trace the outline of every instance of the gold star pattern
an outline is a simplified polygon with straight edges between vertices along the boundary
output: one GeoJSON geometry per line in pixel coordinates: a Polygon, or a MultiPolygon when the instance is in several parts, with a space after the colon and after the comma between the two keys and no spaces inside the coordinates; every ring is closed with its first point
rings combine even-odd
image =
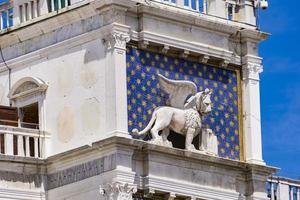
{"type": "Polygon", "coordinates": [[[148,123],[154,110],[159,106],[165,106],[168,95],[163,93],[159,87],[157,74],[162,74],[170,79],[181,80],[189,80],[195,83],[200,92],[206,88],[213,89],[211,98],[213,105],[213,110],[208,116],[204,117],[203,126],[211,128],[218,138],[219,152],[219,156],[226,158],[240,160],[240,144],[239,135],[240,137],[238,119],[239,119],[237,87],[238,88],[237,72],[220,68],[189,61],[144,50],[140,50],[129,46],[126,51],[127,88],[128,108],[128,128],[130,132],[135,128],[142,130],[148,123]]]}

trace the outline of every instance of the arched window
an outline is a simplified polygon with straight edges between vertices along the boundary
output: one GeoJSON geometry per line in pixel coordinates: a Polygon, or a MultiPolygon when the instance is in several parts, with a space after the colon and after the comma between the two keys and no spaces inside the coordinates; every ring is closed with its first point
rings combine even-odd
{"type": "Polygon", "coordinates": [[[44,130],[45,125],[44,122],[44,105],[45,93],[48,86],[41,80],[37,78],[33,77],[25,77],[16,82],[9,93],[8,97],[12,103],[13,106],[18,108],[19,124],[20,127],[35,129],[39,129],[44,130]]]}

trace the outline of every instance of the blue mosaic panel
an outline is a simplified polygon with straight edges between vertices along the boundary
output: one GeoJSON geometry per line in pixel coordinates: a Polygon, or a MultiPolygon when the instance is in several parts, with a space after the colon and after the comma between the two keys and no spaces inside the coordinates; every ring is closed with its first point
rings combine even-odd
{"type": "Polygon", "coordinates": [[[240,156],[239,126],[238,95],[237,87],[238,87],[237,75],[235,71],[228,70],[210,66],[160,54],[137,49],[132,47],[128,47],[126,56],[127,64],[127,85],[128,107],[128,127],[130,132],[135,128],[142,130],[148,123],[151,118],[151,114],[156,107],[165,105],[166,100],[166,96],[159,88],[157,76],[159,73],[171,79],[180,80],[189,80],[195,83],[200,91],[208,88],[214,90],[211,97],[213,104],[213,111],[204,118],[203,125],[212,129],[218,138],[219,150],[219,156],[232,159],[239,160],[240,156]]]}

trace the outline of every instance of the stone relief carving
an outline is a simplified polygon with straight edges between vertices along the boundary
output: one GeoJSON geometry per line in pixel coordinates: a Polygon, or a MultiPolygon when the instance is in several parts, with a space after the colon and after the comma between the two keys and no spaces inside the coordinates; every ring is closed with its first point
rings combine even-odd
{"type": "Polygon", "coordinates": [[[128,33],[121,32],[117,31],[115,31],[112,33],[107,35],[103,38],[103,42],[108,50],[115,48],[126,51],[126,43],[130,41],[130,37],[128,33]]]}
{"type": "Polygon", "coordinates": [[[243,77],[244,81],[246,79],[250,79],[259,80],[259,73],[263,72],[263,68],[262,65],[254,63],[247,63],[247,64],[243,66],[243,77]]]}
{"type": "Polygon", "coordinates": [[[100,186],[100,190],[99,190],[101,198],[99,199],[104,200],[132,200],[132,195],[137,191],[135,187],[131,187],[127,184],[123,184],[119,182],[115,182],[111,184],[107,184],[104,186],[100,186]]]}
{"type": "MultiPolygon", "coordinates": [[[[194,137],[200,133],[202,129],[202,117],[211,112],[212,108],[211,95],[212,91],[208,89],[197,93],[197,85],[190,81],[180,80],[171,80],[159,74],[158,77],[160,87],[169,97],[167,101],[168,105],[156,108],[153,113],[150,121],[144,130],[140,131],[136,129],[133,130],[133,134],[141,136],[150,131],[152,138],[150,142],[155,144],[172,147],[172,143],[167,139],[171,129],[173,131],[179,134],[186,136],[185,143],[185,150],[196,150],[192,142],[194,137]],[[158,134],[162,131],[161,135],[158,134]]],[[[207,151],[209,147],[206,147],[199,150],[207,151]]]]}

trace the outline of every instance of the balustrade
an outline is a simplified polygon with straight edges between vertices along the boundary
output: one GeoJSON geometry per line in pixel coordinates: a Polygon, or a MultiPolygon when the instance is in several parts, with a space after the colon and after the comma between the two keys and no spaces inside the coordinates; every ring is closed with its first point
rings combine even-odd
{"type": "Polygon", "coordinates": [[[0,153],[6,155],[28,157],[42,158],[43,157],[44,147],[43,147],[45,140],[47,137],[43,132],[36,129],[21,128],[17,127],[7,126],[0,125],[0,153]]]}
{"type": "Polygon", "coordinates": [[[21,23],[35,18],[40,16],[40,5],[39,0],[33,0],[25,2],[24,2],[18,5],[19,10],[18,14],[20,15],[18,17],[21,23]]]}
{"type": "Polygon", "coordinates": [[[292,180],[287,178],[279,177],[272,177],[272,179],[269,179],[267,184],[267,188],[268,198],[271,200],[300,200],[300,180],[292,180]]]}
{"type": "MultiPolygon", "coordinates": [[[[256,21],[253,7],[254,7],[253,1],[249,0],[244,0],[242,5],[240,0],[151,0],[151,1],[170,5],[176,7],[191,11],[218,17],[219,18],[235,21],[245,22],[248,24],[256,25],[256,21]]],[[[42,15],[48,13],[54,12],[69,6],[85,0],[18,0],[13,2],[14,5],[7,6],[6,10],[1,9],[1,4],[0,7],[1,14],[0,17],[0,30],[15,25],[29,21],[42,15]]]]}
{"type": "Polygon", "coordinates": [[[48,11],[51,12],[56,11],[65,7],[69,6],[71,4],[70,1],[71,0],[49,0],[48,3],[48,11]]]}
{"type": "Polygon", "coordinates": [[[159,3],[170,4],[170,5],[189,10],[212,16],[214,16],[232,21],[246,22],[249,24],[256,25],[256,21],[255,17],[253,1],[247,0],[242,1],[238,0],[151,0],[159,3]]]}

